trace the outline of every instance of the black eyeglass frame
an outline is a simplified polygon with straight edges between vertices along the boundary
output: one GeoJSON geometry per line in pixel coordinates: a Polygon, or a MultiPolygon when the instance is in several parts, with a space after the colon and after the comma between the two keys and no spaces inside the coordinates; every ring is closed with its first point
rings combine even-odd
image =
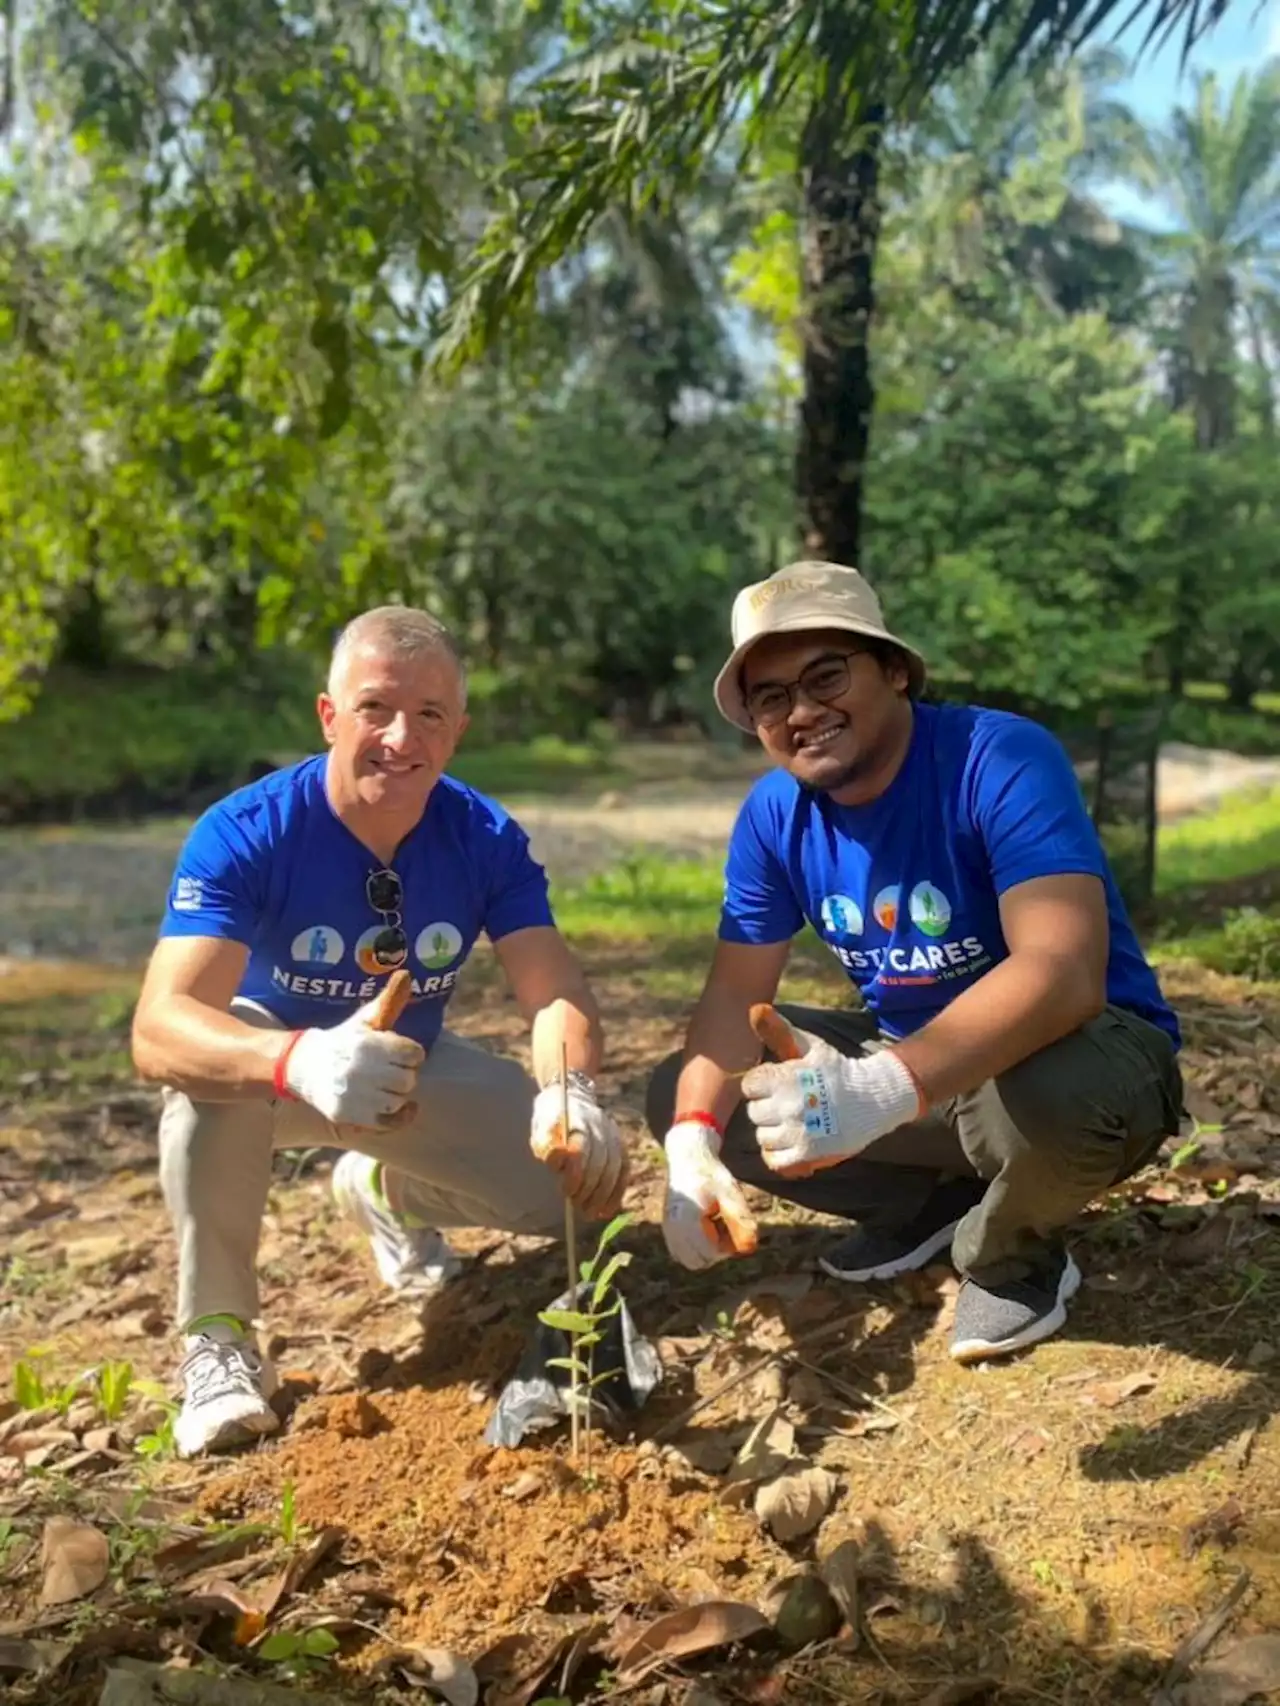
{"type": "Polygon", "coordinates": [[[366,900],[372,909],[383,917],[384,927],[369,946],[369,953],[380,969],[389,973],[402,967],[407,961],[409,954],[409,941],[403,926],[403,887],[398,874],[386,867],[369,873],[366,880],[366,900]]]}
{"type": "Polygon", "coordinates": [[[795,679],[787,682],[768,681],[749,691],[743,688],[743,702],[749,716],[758,728],[772,729],[785,721],[794,708],[798,691],[802,690],[808,698],[819,704],[830,704],[848,690],[851,680],[850,660],[856,657],[874,655],[870,647],[857,647],[845,652],[824,653],[810,661],[795,679]],[[839,684],[821,692],[815,692],[806,679],[816,669],[838,662],[841,667],[839,684]],[[761,691],[784,693],[785,703],[780,709],[764,717],[752,707],[752,695],[761,691]]]}

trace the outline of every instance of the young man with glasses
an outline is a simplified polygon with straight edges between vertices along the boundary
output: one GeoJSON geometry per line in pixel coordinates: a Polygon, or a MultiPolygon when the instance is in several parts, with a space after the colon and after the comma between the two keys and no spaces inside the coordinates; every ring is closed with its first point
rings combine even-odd
{"type": "Polygon", "coordinates": [[[650,1084],[648,1123],[664,1139],[669,1173],[663,1227],[672,1257],[697,1270],[734,1251],[731,1229],[751,1221],[739,1182],[856,1223],[820,1260],[827,1273],[852,1282],[891,1278],[948,1252],[963,1277],[950,1350],[963,1363],[1009,1353],[1058,1331],[1081,1276],[1060,1235],[1085,1204],[1146,1163],[1180,1123],[1179,1028],[1139,947],[1064,751],[1048,732],[1026,718],[964,705],[921,703],[925,660],[886,628],[875,592],[853,568],[803,561],[741,591],[732,609],[733,652],[716,681],[716,704],[731,723],[755,733],[776,769],[752,788],[731,835],[718,945],[682,1051],[662,1064],[650,1084]],[[774,999],[793,937],[808,922],[833,953],[862,998],[858,1010],[780,1009],[795,1030],[762,1063],[749,1012],[774,999]]]}
{"type": "Polygon", "coordinates": [[[165,1086],[160,1136],[162,1185],[178,1238],[184,1398],[174,1436],[184,1456],[274,1432],[273,1373],[251,1338],[260,1307],[254,1265],[275,1147],[343,1146],[332,1184],[339,1204],[370,1237],[380,1277],[392,1287],[422,1294],[443,1283],[459,1266],[442,1228],[481,1225],[523,1234],[553,1234],[562,1227],[565,1194],[591,1219],[615,1212],[627,1172],[619,1130],[595,1094],[603,1039],[595,1001],[550,912],[546,879],[520,827],[495,803],[444,773],[467,723],[465,675],[450,633],[428,613],[392,605],[358,616],[339,637],[317,708],[327,750],[235,792],[200,817],[181,851],[133,1025],[137,1069],[165,1086]],[[481,932],[489,937],[531,1031],[532,1075],[449,1033],[444,1011],[462,966],[481,932]],[[391,1030],[381,1030],[375,999],[391,971],[411,973],[411,1001],[391,1030]],[[562,1045],[569,1078],[570,1140],[560,1132],[562,1045]]]}

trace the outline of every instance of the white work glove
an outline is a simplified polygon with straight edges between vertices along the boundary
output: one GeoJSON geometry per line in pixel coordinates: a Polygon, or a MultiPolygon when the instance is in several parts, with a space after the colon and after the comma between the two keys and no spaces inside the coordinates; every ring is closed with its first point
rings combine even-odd
{"type": "Polygon", "coordinates": [[[563,1093],[559,1083],[549,1084],[538,1092],[533,1105],[530,1146],[535,1157],[559,1174],[563,1193],[589,1219],[609,1218],[618,1211],[627,1180],[626,1156],[619,1128],[611,1116],[600,1107],[594,1085],[585,1074],[571,1070],[568,1094],[569,1131],[567,1141],[563,1129],[563,1093]]]}
{"type": "Polygon", "coordinates": [[[890,1047],[860,1058],[848,1058],[814,1035],[792,1027],[793,1034],[804,1055],[802,1059],[758,1065],[743,1076],[742,1089],[765,1164],[782,1177],[799,1178],[854,1157],[879,1137],[922,1116],[927,1107],[913,1075],[890,1047]]]}
{"type": "Polygon", "coordinates": [[[335,1124],[379,1129],[403,1124],[413,1113],[407,1105],[426,1054],[420,1043],[391,1031],[373,1030],[369,1023],[374,1003],[369,1003],[332,1028],[309,1028],[298,1033],[285,1058],[282,1077],[284,1090],[335,1124]]]}
{"type": "Polygon", "coordinates": [[[662,1227],[670,1256],[687,1269],[702,1270],[733,1254],[750,1254],[755,1249],[757,1232],[740,1185],[719,1158],[721,1140],[715,1130],[698,1121],[680,1121],[670,1128],[664,1142],[667,1161],[667,1179],[662,1227]]]}

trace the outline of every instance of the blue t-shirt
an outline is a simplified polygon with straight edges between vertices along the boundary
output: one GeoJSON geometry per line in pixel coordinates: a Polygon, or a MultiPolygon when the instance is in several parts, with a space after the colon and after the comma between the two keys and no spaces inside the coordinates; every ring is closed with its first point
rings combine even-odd
{"type": "Polygon", "coordinates": [[[755,784],[742,807],[731,838],[719,935],[728,942],[767,945],[791,939],[808,920],[838,958],[886,1035],[905,1036],[919,1028],[1009,953],[999,919],[998,896],[1028,879],[1074,873],[1094,874],[1104,882],[1110,924],[1107,999],[1160,1027],[1180,1046],[1179,1028],[1140,949],[1065,751],[1048,730],[1020,716],[966,705],[915,706],[912,740],[903,766],[885,793],[866,805],[842,806],[777,770],[755,784]]]}
{"type": "MultiPolygon", "coordinates": [[[[207,810],[191,829],[177,862],[159,934],[225,938],[247,945],[251,953],[238,994],[261,1004],[292,1029],[336,1024],[377,993],[385,979],[368,958],[371,942],[387,924],[365,897],[368,874],[385,867],[333,812],[325,790],[325,756],[320,754],[242,788],[207,810]]],[[[392,864],[403,889],[402,925],[409,940],[412,999],[395,1029],[428,1047],[441,1031],[445,1007],[463,964],[482,930],[493,942],[523,928],[553,924],[545,872],[530,854],[526,833],[495,802],[446,775],[431,791],[422,819],[400,845],[392,864]]]]}

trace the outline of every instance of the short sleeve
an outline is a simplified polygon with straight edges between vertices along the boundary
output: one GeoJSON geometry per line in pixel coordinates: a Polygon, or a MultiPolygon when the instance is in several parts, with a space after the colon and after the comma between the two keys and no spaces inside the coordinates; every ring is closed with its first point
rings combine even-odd
{"type": "Polygon", "coordinates": [[[217,805],[197,820],[179,854],[159,932],[161,936],[195,936],[221,938],[251,946],[261,917],[265,873],[243,826],[217,805]]]}
{"type": "Polygon", "coordinates": [[[489,881],[483,927],[490,940],[494,942],[518,930],[554,924],[545,870],[532,856],[527,835],[514,820],[504,815],[498,823],[486,825],[489,881]]]}
{"type": "Polygon", "coordinates": [[[769,801],[754,793],[743,803],[731,835],[725,869],[725,888],[718,933],[722,941],[751,945],[768,945],[791,940],[805,924],[805,916],[778,850],[778,833],[769,801]]]}
{"type": "Polygon", "coordinates": [[[1020,883],[1040,877],[1070,874],[1091,874],[1105,880],[1106,862],[1098,837],[1087,811],[1078,782],[1065,751],[1054,736],[1030,720],[1011,717],[1000,721],[972,758],[972,812],[989,858],[995,892],[999,894],[1020,883]]]}

